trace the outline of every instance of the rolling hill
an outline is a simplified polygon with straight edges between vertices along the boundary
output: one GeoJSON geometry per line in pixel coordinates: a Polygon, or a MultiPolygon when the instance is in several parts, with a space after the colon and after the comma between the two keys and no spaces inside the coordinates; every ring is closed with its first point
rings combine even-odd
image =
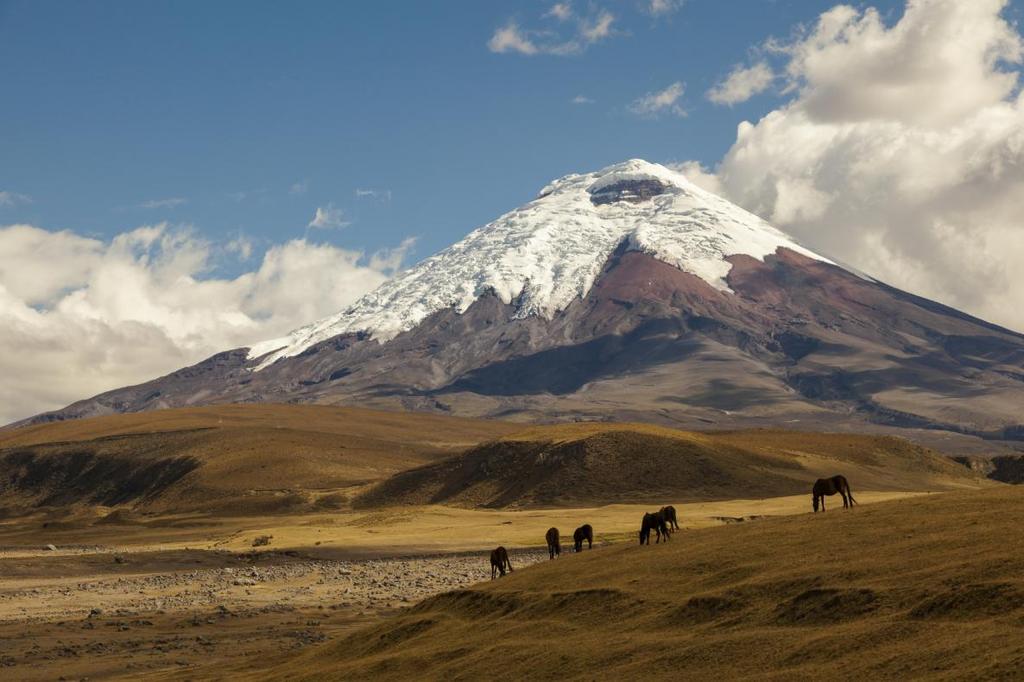
{"type": "Polygon", "coordinates": [[[121,506],[144,511],[215,511],[226,515],[345,506],[349,490],[522,428],[502,422],[346,408],[265,404],[186,408],[45,424],[0,432],[0,507],[8,510],[76,506],[121,506]]]}
{"type": "Polygon", "coordinates": [[[43,424],[0,432],[0,508],[9,514],[41,508],[66,513],[74,509],[111,508],[142,513],[213,513],[230,516],[303,513],[414,504],[521,508],[588,506],[670,500],[681,502],[774,497],[805,493],[813,479],[843,471],[858,491],[930,491],[988,485],[982,474],[899,438],[768,430],[698,433],[641,424],[583,423],[536,426],[417,413],[320,406],[252,404],[176,409],[43,424]]]}
{"type": "Polygon", "coordinates": [[[358,507],[394,504],[444,504],[474,507],[574,507],[618,503],[714,500],[773,497],[805,493],[814,479],[842,472],[851,480],[854,489],[932,491],[979,485],[980,476],[940,454],[899,438],[889,437],[760,430],[732,432],[688,432],[640,424],[580,423],[535,427],[475,446],[456,456],[401,472],[372,488],[355,500],[358,507]]]}

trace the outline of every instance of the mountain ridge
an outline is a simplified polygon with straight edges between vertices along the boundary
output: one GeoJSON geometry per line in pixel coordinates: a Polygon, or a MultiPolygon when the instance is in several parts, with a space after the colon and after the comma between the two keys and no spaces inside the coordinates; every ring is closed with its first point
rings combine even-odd
{"type": "Polygon", "coordinates": [[[832,262],[804,248],[761,219],[692,184],[681,174],[637,158],[587,174],[570,174],[546,186],[535,200],[470,233],[463,239],[398,275],[343,311],[291,332],[288,336],[256,344],[249,349],[249,360],[259,359],[258,371],[284,357],[294,356],[318,342],[345,333],[367,333],[385,342],[440,310],[451,307],[462,313],[490,288],[504,303],[516,305],[518,315],[550,318],[579,298],[585,298],[608,259],[619,249],[642,252],[699,277],[718,289],[727,289],[728,255],[744,254],[762,258],[782,246],[826,262],[832,262]]]}
{"type": "MultiPolygon", "coordinates": [[[[529,267],[503,271],[498,257],[493,272],[506,275],[504,289],[471,278],[448,283],[467,297],[453,305],[444,292],[426,302],[437,307],[403,331],[383,333],[351,316],[338,334],[332,317],[283,341],[230,350],[156,380],[108,392],[31,419],[27,423],[203,404],[286,402],[361,406],[533,421],[640,420],[691,429],[789,425],[818,430],[869,428],[909,431],[926,446],[964,434],[990,441],[1024,441],[1024,427],[1014,406],[1024,402],[1024,336],[869,278],[800,247],[756,217],[735,209],[750,224],[717,218],[696,227],[692,204],[680,214],[679,205],[708,195],[669,170],[647,173],[653,165],[629,162],[592,174],[569,176],[548,187],[540,200],[572,208],[564,225],[544,203],[541,218],[524,226],[522,235],[543,231],[546,249],[556,228],[569,233],[594,210],[616,216],[610,238],[592,252],[604,260],[568,267],[569,280],[518,292],[513,283],[529,267]],[[769,235],[753,247],[729,245],[728,230],[769,235]],[[689,269],[663,254],[693,248],[689,269]],[[703,240],[707,230],[727,223],[722,240],[703,240]],[[647,219],[655,213],[664,224],[652,227],[647,219]]],[[[402,277],[411,278],[413,295],[422,290],[424,278],[470,243],[465,240],[387,283],[355,307],[366,310],[407,290],[402,277]]],[[[511,211],[486,229],[509,229],[523,214],[511,211]]],[[[477,253],[458,272],[488,273],[477,253]]],[[[543,250],[536,272],[550,272],[554,251],[543,250]]],[[[514,244],[502,258],[523,257],[514,244]]]]}

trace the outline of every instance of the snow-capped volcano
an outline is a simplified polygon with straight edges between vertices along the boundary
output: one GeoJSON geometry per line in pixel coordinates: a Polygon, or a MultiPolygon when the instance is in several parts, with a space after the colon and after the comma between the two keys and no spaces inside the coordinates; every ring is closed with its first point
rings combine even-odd
{"type": "Polygon", "coordinates": [[[472,232],[462,240],[400,274],[343,311],[278,339],[221,353],[198,364],[141,385],[115,390],[33,419],[39,421],[225,402],[287,402],[359,405],[531,420],[620,418],[694,427],[793,424],[813,428],[909,427],[908,435],[939,433],[1024,441],[1019,407],[1024,401],[1024,337],[852,272],[804,248],[756,216],[700,188],[669,168],[634,159],[592,173],[565,176],[545,187],[533,201],[472,232]]]}
{"type": "Polygon", "coordinates": [[[249,351],[249,359],[259,359],[260,370],[283,357],[294,356],[324,340],[346,333],[365,332],[382,342],[411,329],[435,312],[450,308],[462,313],[488,289],[507,304],[515,303],[516,315],[549,317],[587,295],[611,254],[622,244],[695,275],[721,291],[730,290],[725,278],[733,266],[725,258],[745,254],[761,260],[781,247],[825,261],[756,216],[691,183],[684,176],[661,165],[634,159],[592,173],[567,175],[545,187],[533,201],[470,233],[462,240],[400,274],[339,313],[299,329],[285,337],[256,344],[249,351]]]}

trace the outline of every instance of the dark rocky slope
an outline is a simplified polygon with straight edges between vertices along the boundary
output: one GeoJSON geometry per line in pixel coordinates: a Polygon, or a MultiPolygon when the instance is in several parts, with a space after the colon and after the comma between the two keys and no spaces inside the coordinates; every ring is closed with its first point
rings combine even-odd
{"type": "Polygon", "coordinates": [[[33,422],[212,403],[279,402],[346,404],[528,419],[631,418],[689,426],[785,423],[831,428],[856,421],[909,429],[943,430],[991,439],[1024,439],[1020,406],[1024,404],[1024,336],[785,249],[761,261],[747,256],[731,256],[730,293],[715,289],[701,279],[644,254],[622,249],[613,255],[590,292],[550,319],[515,316],[515,307],[485,293],[463,315],[447,309],[384,344],[362,333],[337,336],[256,372],[244,349],[226,351],[198,364],[144,384],[112,391],[29,420],[33,422]]]}

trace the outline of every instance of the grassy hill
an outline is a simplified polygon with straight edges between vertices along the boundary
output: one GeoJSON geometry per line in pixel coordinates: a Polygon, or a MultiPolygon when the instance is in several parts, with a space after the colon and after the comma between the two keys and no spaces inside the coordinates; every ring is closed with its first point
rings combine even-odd
{"type": "Polygon", "coordinates": [[[650,547],[622,544],[569,556],[516,572],[503,579],[431,598],[384,622],[260,671],[261,679],[565,679],[790,679],[828,676],[849,679],[1018,679],[1024,666],[1024,556],[1017,541],[1024,522],[1024,489],[1007,486],[981,491],[947,493],[816,515],[808,514],[678,533],[669,543],[650,547]]]}
{"type": "Polygon", "coordinates": [[[346,509],[354,501],[359,508],[414,504],[513,508],[572,507],[777,497],[805,493],[814,478],[844,472],[856,491],[931,491],[986,485],[980,474],[931,451],[898,438],[762,430],[708,433],[688,432],[642,424],[580,423],[529,427],[497,421],[336,407],[259,404],[178,409],[95,418],[0,431],[0,510],[11,515],[40,508],[62,516],[78,509],[91,519],[95,510],[155,514],[198,512],[226,516],[298,514],[346,509]]]}
{"type": "Polygon", "coordinates": [[[573,507],[617,503],[712,500],[784,496],[806,492],[814,479],[844,472],[855,490],[935,491],[978,485],[979,475],[933,451],[894,437],[759,430],[732,432],[688,432],[642,424],[584,423],[532,427],[479,445],[453,457],[399,473],[366,492],[355,502],[362,507],[389,504],[446,504],[471,507],[573,507]]]}
{"type": "Polygon", "coordinates": [[[334,407],[261,404],[177,409],[85,419],[0,431],[0,506],[9,510],[50,506],[88,505],[125,506],[153,511],[202,510],[239,514],[342,504],[350,489],[446,456],[521,428],[504,422],[334,407]]]}

